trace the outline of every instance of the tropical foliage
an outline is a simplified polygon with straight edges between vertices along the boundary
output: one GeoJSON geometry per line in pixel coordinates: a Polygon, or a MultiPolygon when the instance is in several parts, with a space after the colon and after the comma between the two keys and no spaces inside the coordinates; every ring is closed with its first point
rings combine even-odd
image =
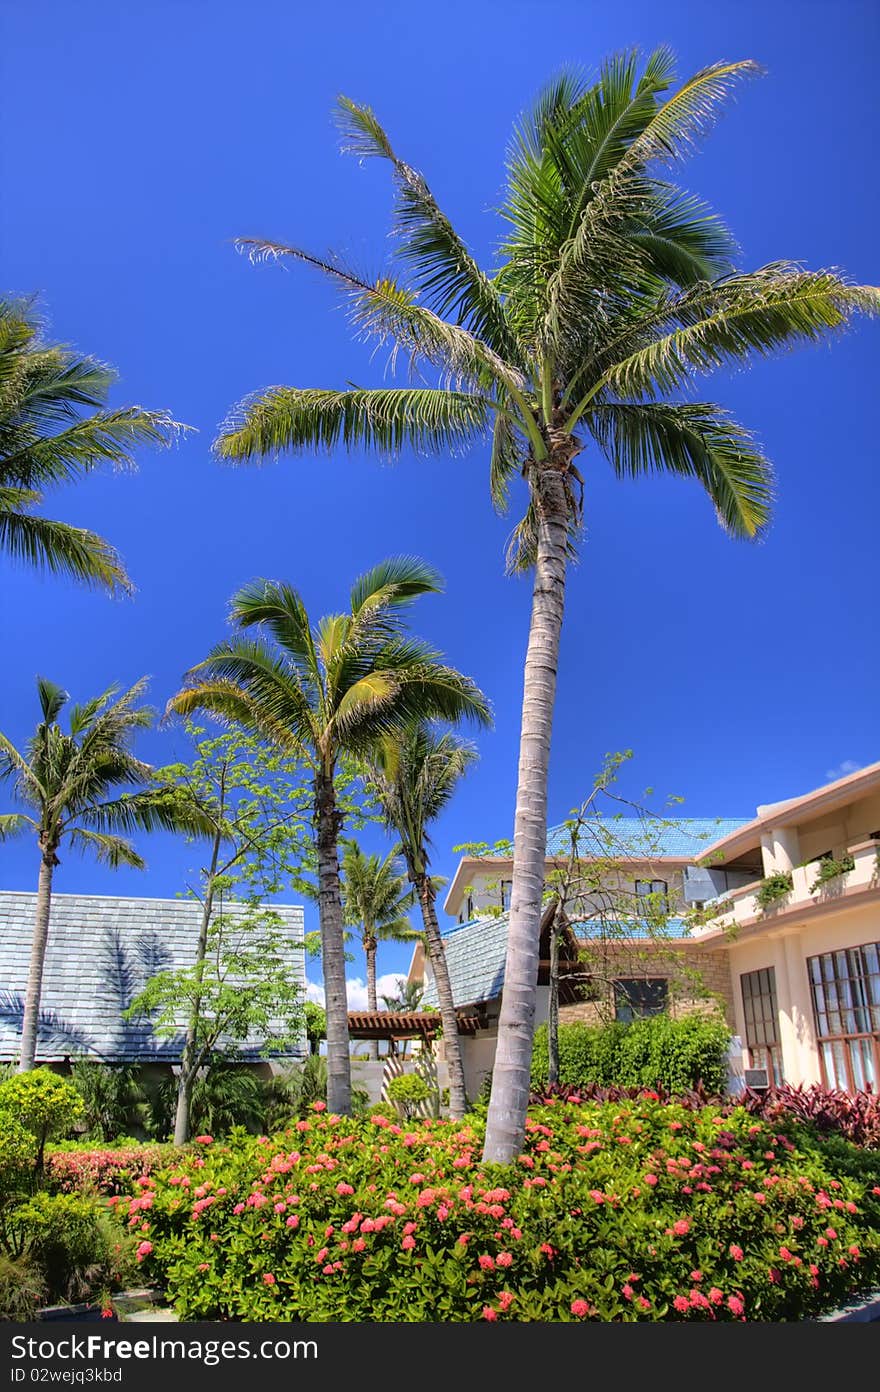
{"type": "Polygon", "coordinates": [[[489,720],[488,702],[472,681],[444,663],[433,648],[403,631],[403,612],[416,597],[440,590],[440,577],[420,560],[400,556],[379,564],[354,583],[347,612],[329,615],[313,625],[300,595],[289,585],[259,580],[240,590],[232,602],[231,619],[237,630],[258,629],[259,638],[237,636],[220,644],[191,672],[189,685],[169,702],[170,709],[186,715],[200,708],[253,731],[286,753],[304,760],[313,777],[322,960],[327,1024],[328,1099],[333,1112],[350,1113],[351,1098],[343,919],[338,846],[345,819],[337,797],[336,780],[341,756],[366,757],[380,739],[421,718],[489,720]]]}
{"type": "Polygon", "coordinates": [[[527,494],[509,549],[513,568],[534,567],[531,627],[526,659],[507,961],[486,1158],[510,1163],[523,1139],[534,1015],[550,744],[567,563],[575,551],[581,521],[583,476],[575,461],[589,446],[624,480],[660,473],[696,481],[705,489],[725,530],[734,537],[756,538],[770,519],[771,465],[750,432],[716,401],[693,399],[694,382],[719,369],[735,367],[798,343],[819,342],[856,312],[877,313],[880,293],[830,271],[809,271],[781,259],[748,271],[738,267],[735,242],[724,223],[703,201],[681,190],[667,172],[692,150],[734,88],[759,70],[754,62],[714,63],[675,87],[674,56],[662,47],[644,59],[630,51],[607,60],[593,83],[566,72],[550,83],[515,128],[508,155],[497,271],[484,272],[436,202],[423,175],[404,162],[372,110],[343,97],[338,108],[345,144],[361,160],[376,157],[389,163],[397,192],[394,226],[398,270],[367,279],[337,261],[279,242],[248,238],[239,243],[255,259],[293,259],[317,268],[339,286],[357,333],[400,356],[423,380],[414,386],[272,387],[248,397],[228,421],[215,445],[220,458],[235,462],[343,446],[398,456],[404,451],[444,452],[481,438],[488,446],[490,491],[496,507],[506,509],[512,483],[522,474],[527,494]]]}
{"type": "MultiPolygon", "coordinates": [[[[378,1008],[376,964],[379,941],[408,942],[420,936],[412,928],[407,914],[412,902],[412,895],[399,868],[399,847],[394,847],[383,857],[378,854],[365,854],[356,841],[347,840],[344,844],[342,863],[344,909],[348,925],[360,928],[361,945],[365,955],[367,1002],[368,1009],[374,1013],[378,1008]]],[[[373,1056],[378,1056],[378,1043],[374,1042],[372,1048],[373,1056]]]]}
{"type": "Polygon", "coordinates": [[[847,1142],[823,1140],[806,1127],[757,1119],[741,1108],[688,1107],[647,1095],[608,1103],[558,1103],[531,1111],[519,1162],[504,1171],[481,1165],[482,1121],[397,1125],[381,1114],[358,1122],[317,1113],[280,1136],[211,1144],[151,1177],[137,1196],[117,1207],[134,1226],[144,1279],[163,1282],[181,1318],[259,1321],[686,1321],[804,1320],[873,1287],[880,1276],[880,1187],[847,1142]]]}
{"type": "Polygon", "coordinates": [[[114,686],[70,710],[68,732],[61,727],[60,717],[69,700],[66,690],[41,677],[36,685],[42,719],[22,752],[0,732],[0,781],[10,779],[16,796],[31,812],[0,815],[0,841],[29,831],[37,837],[39,873],[33,942],[22,1024],[22,1040],[19,1067],[22,1072],[34,1068],[41,987],[49,929],[53,880],[62,846],[94,856],[100,863],[114,869],[124,866],[142,869],[145,863],[129,838],[136,831],[164,830],[210,836],[214,825],[197,804],[156,782],[154,769],[130,750],[134,734],[153,725],[154,711],[138,704],[148,684],[142,679],[122,693],[114,686]]]}
{"type": "Polygon", "coordinates": [[[107,541],[90,531],[36,514],[46,489],[76,481],[105,463],[116,469],[132,466],[134,452],[143,444],[168,445],[179,428],[166,413],[146,411],[138,406],[108,409],[105,402],[116,373],[94,358],[81,356],[69,346],[45,342],[40,321],[30,301],[0,300],[0,545],[11,557],[110,591],[129,591],[132,587],[119,556],[107,541]]]}

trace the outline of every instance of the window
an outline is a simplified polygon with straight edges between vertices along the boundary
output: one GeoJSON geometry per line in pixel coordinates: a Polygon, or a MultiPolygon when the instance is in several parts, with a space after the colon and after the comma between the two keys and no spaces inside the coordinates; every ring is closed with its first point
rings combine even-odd
{"type": "Polygon", "coordinates": [[[473,919],[474,913],[474,902],[473,897],[470,893],[467,898],[467,917],[466,921],[469,922],[473,919]]]}
{"type": "Polygon", "coordinates": [[[660,896],[651,900],[649,911],[664,913],[668,911],[668,885],[666,881],[660,880],[646,880],[636,879],[635,884],[635,891],[638,898],[653,896],[660,896]]]}
{"type": "Polygon", "coordinates": [[[774,968],[770,967],[740,975],[745,1025],[746,1043],[748,1050],[750,1068],[766,1068],[770,1082],[778,1084],[783,1081],[781,1058],[778,1036],[778,1011],[774,968]]]}
{"type": "Polygon", "coordinates": [[[637,1018],[644,1018],[662,1013],[666,1009],[668,1001],[668,981],[664,978],[644,978],[640,979],[622,979],[614,981],[615,1005],[615,1017],[619,1022],[628,1023],[637,1018]]]}
{"type": "Polygon", "coordinates": [[[512,887],[512,880],[508,880],[502,879],[500,883],[501,895],[501,906],[502,910],[506,910],[510,907],[512,887]]]}
{"type": "Polygon", "coordinates": [[[832,952],[808,958],[807,962],[822,1069],[826,1087],[851,1091],[876,1089],[880,1070],[880,943],[874,942],[849,949],[832,952]]]}

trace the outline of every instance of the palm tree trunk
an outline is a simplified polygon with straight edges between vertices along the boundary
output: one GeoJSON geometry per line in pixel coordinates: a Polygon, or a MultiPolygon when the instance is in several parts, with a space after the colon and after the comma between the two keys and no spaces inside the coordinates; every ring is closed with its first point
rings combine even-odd
{"type": "MultiPolygon", "coordinates": [[[[377,945],[375,937],[367,935],[365,939],[366,975],[366,988],[368,1009],[375,1013],[378,1009],[378,1002],[376,980],[376,967],[377,945]]],[[[368,1053],[370,1058],[379,1059],[379,1040],[371,1040],[369,1044],[368,1053]]]]}
{"type": "Polygon", "coordinates": [[[315,780],[316,802],[319,906],[325,1003],[327,1051],[327,1103],[331,1113],[351,1116],[351,1078],[345,970],[343,913],[339,879],[338,838],[342,820],[337,806],[333,778],[320,769],[315,780]]]}
{"type": "Polygon", "coordinates": [[[200,997],[198,991],[204,972],[209,928],[213,910],[214,889],[222,837],[219,828],[214,837],[210,867],[208,873],[196,952],[195,972],[196,988],[186,1032],[178,1082],[174,1130],[174,1146],[183,1146],[189,1140],[192,1091],[195,1078],[198,1028],[200,1019],[200,997]]]}
{"type": "Polygon", "coordinates": [[[536,1000],[541,911],[545,869],[549,757],[565,590],[569,509],[562,469],[544,464],[536,480],[534,500],[538,516],[538,533],[530,628],[525,666],[514,840],[513,876],[504,984],[483,1159],[488,1162],[512,1163],[523,1144],[528,1101],[536,1000]]]}
{"type": "Polygon", "coordinates": [[[421,907],[426,943],[436,983],[443,1029],[444,1050],[450,1079],[450,1092],[449,1114],[452,1120],[462,1119],[467,1110],[467,1097],[457,1017],[442,937],[435,910],[435,892],[429,874],[420,873],[415,880],[421,907]]]}
{"type": "Polygon", "coordinates": [[[553,1086],[559,1082],[559,923],[562,907],[558,904],[550,925],[550,958],[549,981],[548,1030],[548,1083],[553,1086]]]}
{"type": "Polygon", "coordinates": [[[56,861],[54,850],[50,848],[41,848],[41,856],[31,953],[22,1024],[22,1037],[18,1071],[22,1073],[33,1070],[35,1066],[38,1024],[42,982],[49,928],[53,874],[56,861]]]}

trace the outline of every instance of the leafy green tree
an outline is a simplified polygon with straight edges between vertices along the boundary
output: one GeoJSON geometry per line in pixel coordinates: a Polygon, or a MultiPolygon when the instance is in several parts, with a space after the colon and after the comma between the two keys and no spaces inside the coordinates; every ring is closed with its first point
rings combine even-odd
{"type": "Polygon", "coordinates": [[[829,271],[810,272],[780,260],[747,272],[737,268],[735,243],[724,224],[701,200],[682,191],[664,172],[691,149],[735,84],[759,71],[753,62],[716,63],[674,89],[674,55],[660,47],[641,64],[635,51],[606,60],[594,83],[563,72],[516,125],[510,147],[498,270],[484,273],[435,200],[423,176],[400,158],[371,109],[342,98],[339,114],[349,148],[360,158],[379,157],[390,163],[398,194],[394,228],[404,277],[367,280],[330,258],[321,259],[292,246],[250,238],[239,243],[255,257],[291,257],[316,267],[334,280],[348,301],[355,331],[399,351],[430,385],[270,389],[249,397],[215,443],[220,458],[237,461],[338,446],[378,449],[388,456],[459,449],[476,438],[490,441],[490,488],[495,506],[506,509],[511,482],[520,474],[526,482],[526,508],[512,535],[510,565],[533,570],[532,610],[525,664],[506,983],[484,1153],[486,1160],[510,1163],[521,1150],[529,1091],[545,844],[548,767],[567,567],[576,550],[582,515],[582,475],[574,461],[591,443],[623,480],[660,473],[696,481],[705,489],[725,530],[733,537],[756,538],[770,519],[771,466],[748,431],[718,404],[689,396],[696,378],[799,343],[822,341],[856,312],[877,313],[880,293],[829,271]]]}
{"type": "Polygon", "coordinates": [[[192,761],[166,766],[158,777],[186,803],[199,807],[211,826],[207,862],[186,892],[202,906],[193,962],[160,973],[149,982],[128,1010],[129,1017],[142,1014],[154,1017],[154,1029],[172,1037],[185,1034],[177,1083],[174,1144],[183,1145],[190,1135],[193,1088],[222,1042],[227,1050],[251,1036],[262,1034],[279,1047],[295,1039],[303,1021],[298,988],[290,981],[288,930],[269,902],[298,878],[310,852],[310,793],[301,764],[285,758],[253,734],[234,726],[212,738],[188,721],[187,730],[195,745],[192,761]]]}
{"type": "MultiPolygon", "coordinates": [[[[356,841],[348,840],[344,844],[342,863],[344,909],[348,925],[359,927],[362,946],[366,961],[366,985],[368,1009],[373,1012],[377,1011],[376,960],[379,941],[410,942],[422,936],[412,929],[407,913],[412,903],[412,893],[398,867],[399,848],[393,848],[384,858],[377,854],[366,855],[356,841]]],[[[371,1041],[370,1055],[378,1058],[378,1041],[371,1041]]]]}
{"type": "Polygon", "coordinates": [[[457,1018],[442,936],[436,914],[436,882],[430,873],[430,827],[446,807],[459,781],[476,758],[476,751],[449,732],[438,733],[425,722],[414,724],[398,735],[389,736],[376,747],[369,764],[368,786],[372,789],[384,813],[388,829],[399,838],[408,876],[421,908],[425,941],[436,984],[443,1026],[444,1048],[450,1079],[450,1117],[457,1119],[463,1116],[468,1106],[457,1018]]]}
{"type": "Polygon", "coordinates": [[[132,589],[121,560],[109,543],[93,532],[34,514],[46,489],[77,480],[106,462],[116,469],[133,465],[132,453],[142,444],[168,445],[179,428],[166,413],[145,411],[139,406],[106,409],[106,398],[116,374],[94,358],[82,357],[66,345],[45,343],[31,301],[0,300],[0,546],[15,558],[111,591],[132,589]]]}
{"type": "Polygon", "coordinates": [[[93,856],[111,868],[126,866],[142,869],[145,863],[128,838],[134,832],[160,830],[210,834],[213,825],[196,805],[157,784],[154,769],[131,752],[132,736],[153,724],[154,711],[137,703],[147,687],[143,678],[121,694],[115,685],[88,701],[71,707],[68,733],[58,720],[69,699],[67,691],[41,677],[37,687],[42,719],[22,752],[0,732],[0,780],[11,778],[16,797],[34,812],[0,815],[0,841],[30,829],[36,835],[39,852],[39,871],[34,932],[24,1010],[19,1072],[34,1069],[43,970],[49,931],[53,878],[62,845],[93,856]]]}
{"type": "Polygon", "coordinates": [[[190,674],[190,685],[169,701],[169,709],[185,715],[202,708],[251,730],[309,767],[312,778],[327,1036],[328,1103],[333,1113],[351,1114],[351,1088],[346,991],[343,909],[340,889],[338,844],[345,820],[336,784],[342,756],[363,757],[379,738],[419,717],[455,720],[468,716],[484,724],[489,721],[488,702],[472,681],[444,663],[429,645],[404,633],[401,613],[417,596],[440,590],[440,577],[419,560],[398,557],[379,564],[353,584],[348,612],[330,615],[313,624],[298,593],[287,585],[259,580],[245,587],[232,600],[232,621],[239,630],[258,628],[264,636],[252,639],[239,636],[218,645],[190,674]]]}
{"type": "Polygon", "coordinates": [[[311,1055],[318,1055],[320,1051],[320,1043],[326,1039],[326,1012],[317,1002],[307,1001],[304,1006],[307,1038],[309,1043],[309,1050],[311,1055]]]}

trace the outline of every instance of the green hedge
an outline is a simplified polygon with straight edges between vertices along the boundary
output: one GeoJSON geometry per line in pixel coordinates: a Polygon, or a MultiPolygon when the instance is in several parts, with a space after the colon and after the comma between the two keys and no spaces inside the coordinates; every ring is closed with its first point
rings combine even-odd
{"type": "MultiPolygon", "coordinates": [[[[720,1016],[693,1014],[676,1020],[664,1014],[626,1024],[588,1025],[576,1022],[559,1026],[560,1083],[576,1086],[591,1084],[659,1088],[671,1093],[686,1091],[701,1082],[709,1093],[725,1093],[727,1085],[727,1054],[731,1032],[720,1016]]],[[[547,1025],[541,1025],[536,1033],[532,1065],[532,1086],[539,1090],[548,1080],[547,1025]]]]}

